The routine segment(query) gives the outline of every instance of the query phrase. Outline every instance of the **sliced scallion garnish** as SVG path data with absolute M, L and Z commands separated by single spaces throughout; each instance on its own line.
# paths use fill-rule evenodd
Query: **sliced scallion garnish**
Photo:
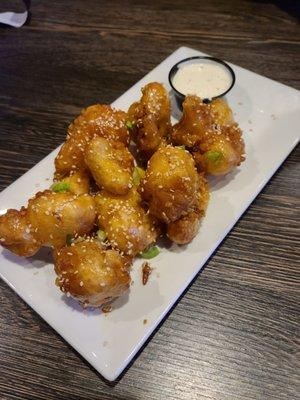
M 108 237 L 107 236 L 106 232 L 102 230 L 98 230 L 97 233 L 97 237 L 102 241 L 106 241 L 104 240 Z
M 138 167 L 134 167 L 132 179 L 133 179 L 133 183 L 135 186 L 139 186 L 141 180 L 144 176 L 145 175 L 145 171 L 142 168 Z
M 126 125 L 127 129 L 132 130 L 135 126 L 135 122 L 131 121 L 130 122 L 129 120 L 125 122 L 125 127 Z
M 140 257 L 141 257 L 145 259 L 151 259 L 157 256 L 159 253 L 160 252 L 158 247 L 156 246 L 152 246 L 146 250 L 140 253 L 139 252 Z
M 55 183 L 51 186 L 51 190 L 55 192 L 64 192 L 70 190 L 70 184 L 66 182 L 58 182 L 56 183 Z
M 221 161 L 223 157 L 223 153 L 220 151 L 207 151 L 204 155 L 208 160 L 212 162 L 217 163 Z

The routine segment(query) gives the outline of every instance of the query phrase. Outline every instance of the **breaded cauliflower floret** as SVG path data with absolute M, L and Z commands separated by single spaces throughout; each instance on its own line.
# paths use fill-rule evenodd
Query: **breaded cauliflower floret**
M 87 146 L 85 153 L 85 161 L 98 186 L 112 193 L 121 195 L 127 193 L 132 185 L 132 175 L 134 164 L 134 158 L 122 142 L 109 141 L 101 137 L 95 137 Z
M 192 210 L 197 200 L 197 196 L 199 185 L 199 179 L 193 159 L 189 152 L 179 147 L 165 146 L 161 146 L 151 158 L 148 163 L 145 176 L 138 190 L 143 198 L 148 204 L 150 214 L 154 216 L 165 223 L 169 223 L 178 219 Z
M 110 244 L 131 257 L 144 250 L 155 241 L 159 233 L 159 230 L 155 223 L 154 219 L 148 214 L 142 206 L 141 198 L 134 187 L 124 196 L 119 196 L 103 191 L 95 197 L 98 215 L 98 225 L 101 230 L 105 231 Z
M 89 233 L 93 229 L 96 216 L 94 198 L 87 194 L 77 196 L 69 192 L 57 193 L 47 190 L 46 191 L 37 193 L 35 197 L 29 200 L 27 211 L 27 220 L 31 227 L 35 239 L 46 246 L 55 247 L 60 247 L 65 245 L 67 236 L 84 235 Z
M 171 135 L 172 139 L 172 143 L 179 145 L 183 145 L 189 148 L 193 147 L 197 143 L 202 140 L 202 138 L 205 133 L 211 126 L 213 121 L 211 112 L 210 105 L 203 103 L 199 97 L 195 96 L 186 96 L 186 97 L 183 103 L 183 113 L 181 118 L 179 122 L 173 126 Z
M 97 104 L 87 108 L 82 111 L 80 116 L 75 119 L 73 123 L 69 126 L 67 138 L 60 150 L 55 160 L 55 178 L 60 179 L 67 175 L 72 171 L 85 169 L 84 156 L 86 146 L 93 137 L 103 137 L 111 141 L 118 141 L 128 145 L 129 143 L 129 132 L 125 124 L 126 120 L 126 112 L 114 110 L 111 106 Z
M 197 195 L 198 199 L 197 203 L 195 204 L 194 209 L 187 214 L 183 216 L 177 220 L 168 224 L 167 229 L 167 235 L 169 239 L 178 244 L 186 244 L 190 242 L 197 234 L 199 230 L 201 219 L 204 217 L 207 206 L 209 199 L 209 189 L 208 184 L 202 173 L 199 177 L 199 190 Z
M 54 191 L 60 188 L 62 188 L 66 187 L 68 191 L 74 194 L 80 195 L 82 194 L 89 193 L 90 189 L 90 178 L 88 172 L 84 170 L 80 170 L 78 171 L 71 171 L 70 175 L 58 181 L 55 181 L 51 188 Z
M 128 111 L 129 122 L 133 124 L 133 136 L 139 150 L 145 158 L 149 158 L 158 148 L 162 142 L 167 142 L 171 127 L 170 118 L 170 102 L 167 91 L 162 84 L 156 82 L 152 82 L 143 87 L 140 101 L 132 104 Z
M 27 257 L 33 256 L 40 248 L 40 243 L 34 238 L 31 226 L 27 218 L 27 211 L 23 206 L 20 211 L 13 209 L 9 209 L 5 214 L 0 216 L 0 244 L 12 252 L 20 256 Z
M 55 270 L 58 277 L 55 282 L 67 296 L 72 296 L 85 306 L 98 307 L 125 293 L 129 289 L 130 281 L 130 260 L 119 253 L 115 250 L 106 250 L 97 239 L 88 239 L 54 251 Z
M 216 126 L 205 134 L 201 142 L 196 145 L 192 152 L 197 166 L 199 170 L 212 175 L 223 175 L 231 171 L 241 164 L 245 159 L 245 150 L 244 143 L 241 132 L 237 124 L 232 124 L 228 126 Z

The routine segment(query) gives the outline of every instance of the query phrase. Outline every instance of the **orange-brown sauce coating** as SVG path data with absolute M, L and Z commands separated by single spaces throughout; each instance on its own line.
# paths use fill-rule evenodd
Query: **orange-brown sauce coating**
M 129 143 L 129 132 L 125 125 L 127 116 L 125 112 L 114 110 L 111 106 L 96 104 L 83 110 L 80 116 L 75 119 L 73 123 L 69 126 L 67 138 L 60 150 L 55 160 L 55 176 L 59 179 L 63 177 L 73 170 L 87 169 L 84 162 L 84 155 L 86 146 L 93 137 L 98 136 L 103 137 L 111 141 L 118 141 L 128 145 Z
M 97 239 L 87 239 L 54 251 L 55 271 L 58 276 L 56 283 L 67 296 L 71 296 L 80 301 L 83 305 L 88 306 L 99 307 L 124 293 L 129 289 L 130 283 L 130 260 L 114 250 L 105 249 Z
M 162 84 L 155 82 L 153 82 L 146 85 L 142 90 L 142 97 L 140 101 L 132 104 L 128 111 L 128 119 L 134 124 L 133 133 L 133 137 L 142 156 L 147 159 L 156 151 L 162 142 L 167 142 L 171 127 L 170 118 L 170 101 L 166 90 Z
M 197 200 L 197 194 L 199 186 L 199 181 L 193 158 L 186 150 L 168 145 L 160 147 L 149 160 L 145 176 L 138 190 L 144 200 L 148 204 L 150 214 L 162 221 L 168 223 L 177 219 L 191 211 Z
M 199 170 L 205 173 L 216 175 L 224 175 L 240 165 L 245 158 L 245 149 L 241 131 L 238 126 L 234 121 L 232 111 L 224 99 L 218 99 L 209 104 L 204 103 L 196 96 L 187 96 L 183 104 L 183 114 L 181 120 L 173 127 L 172 134 L 172 139 L 174 143 L 187 146 L 191 150 Z
M 240 165 L 245 159 L 245 148 L 241 130 L 234 120 L 232 111 L 224 99 L 218 99 L 206 105 L 196 96 L 187 96 L 183 104 L 183 116 L 172 128 L 170 120 L 170 102 L 167 91 L 160 83 L 152 82 L 143 87 L 141 100 L 131 105 L 127 113 L 115 110 L 111 106 L 98 104 L 85 108 L 69 127 L 67 137 L 55 160 L 55 182 L 60 186 L 38 193 L 28 201 L 28 206 L 19 210 L 10 209 L 0 217 L 0 244 L 20 256 L 31 257 L 43 246 L 52 247 L 57 275 L 56 283 L 67 296 L 71 296 L 86 306 L 111 308 L 109 301 L 127 292 L 130 285 L 130 267 L 134 257 L 154 243 L 163 230 L 172 242 L 179 244 L 187 244 L 196 236 L 209 200 L 209 188 L 205 178 L 207 174 L 224 175 Z M 145 171 L 134 167 L 135 161 L 129 149 L 130 138 L 134 140 L 142 163 L 148 165 Z M 146 261 L 142 267 L 142 284 L 146 284 L 152 269 Z M 102 232 L 95 234 L 98 227 Z
M 121 251 L 130 256 L 134 256 L 145 249 L 155 241 L 160 231 L 153 217 L 146 212 L 142 205 L 142 201 L 140 196 L 134 187 L 125 196 L 119 196 L 103 191 L 95 197 L 98 216 L 98 225 L 100 229 L 105 231 L 109 242 L 113 247 L 117 248 Z
M 115 141 L 110 141 L 102 137 L 94 137 L 87 146 L 85 153 L 85 162 L 97 184 L 100 189 L 104 189 L 114 194 L 120 194 L 118 195 L 126 194 L 132 186 L 132 175 L 134 163 L 134 159 L 127 147 L 123 143 Z
M 209 187 L 207 182 L 203 174 L 199 174 L 199 187 L 197 196 L 198 198 L 193 210 L 188 213 L 177 220 L 172 222 L 167 225 L 167 235 L 169 239 L 178 244 L 186 244 L 192 241 L 192 240 L 197 234 L 199 230 L 201 220 L 204 216 L 208 204 L 209 198 Z

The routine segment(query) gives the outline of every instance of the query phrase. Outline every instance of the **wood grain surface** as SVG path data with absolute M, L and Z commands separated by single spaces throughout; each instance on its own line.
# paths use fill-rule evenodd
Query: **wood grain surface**
M 4 283 L 0 281 L 0 399 L 56 400 L 71 399 L 163 400 L 167 399 L 190 400 L 199 399 L 212 400 L 295 400 L 300 392 L 297 357 L 299 330 L 299 150 L 295 150 L 232 231 L 140 354 L 116 383 L 108 384 Z M 299 2 L 295 1 L 190 0 L 178 1 L 152 1 L 32 0 L 32 17 L 27 25 L 19 29 L 0 26 L 0 185 L 2 190 L 54 149 L 64 138 L 67 125 L 83 107 L 96 102 L 110 103 L 178 47 L 186 45 L 227 60 L 296 88 L 300 90 L 300 55 Z M 13 2 L 5 0 L 0 2 L 0 11 Z

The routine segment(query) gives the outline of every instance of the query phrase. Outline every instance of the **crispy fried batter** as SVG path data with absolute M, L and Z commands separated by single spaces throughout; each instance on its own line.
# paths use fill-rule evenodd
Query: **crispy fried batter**
M 70 175 L 60 180 L 59 182 L 63 182 L 68 184 L 70 186 L 69 187 L 68 191 L 74 194 L 80 195 L 82 194 L 89 193 L 90 189 L 90 178 L 88 172 L 84 170 L 81 170 L 77 171 L 71 171 Z
M 197 166 L 200 170 L 213 175 L 223 175 L 231 171 L 238 166 L 245 160 L 245 153 L 244 142 L 241 135 L 241 131 L 236 123 L 228 126 L 217 126 L 205 134 L 203 140 L 195 146 L 192 152 Z
M 35 254 L 40 248 L 40 244 L 33 236 L 32 230 L 29 223 L 27 219 L 27 211 L 23 206 L 20 211 L 13 209 L 9 209 L 5 214 L 0 216 L 0 241 L 1 245 L 17 255 L 25 257 L 29 257 Z
M 125 125 L 126 119 L 126 113 L 122 111 L 117 111 L 107 105 L 103 105 L 97 104 L 84 109 L 79 117 L 75 119 L 73 123 L 69 126 L 67 139 L 61 148 L 58 155 L 55 160 L 55 175 L 57 179 L 60 179 L 74 170 L 81 170 L 86 168 L 84 161 L 84 154 L 86 146 L 93 137 L 97 136 L 106 138 L 111 141 L 118 141 L 128 145 L 129 143 L 129 132 Z
M 65 245 L 67 235 L 81 235 L 88 234 L 93 228 L 96 215 L 94 200 L 91 196 L 86 194 L 78 196 L 68 192 L 62 193 L 57 193 L 47 190 L 46 191 L 37 193 L 34 198 L 30 199 L 28 203 L 27 214 L 27 220 L 31 226 L 35 239 L 46 246 L 55 247 L 60 247 Z
M 130 274 L 129 276 L 130 264 L 129 259 L 121 255 L 115 250 L 105 250 L 97 239 L 89 239 L 54 251 L 55 266 L 55 270 L 58 276 L 56 283 L 64 293 L 73 297 L 85 306 L 99 307 L 105 303 L 123 294 L 129 289 L 130 281 Z
M 141 185 L 138 189 L 142 197 L 149 204 L 149 212 L 161 221 L 168 223 L 175 220 L 188 213 L 192 210 L 197 200 L 197 195 L 199 184 L 199 180 L 193 159 L 189 152 L 181 148 L 168 145 L 159 148 L 149 160 L 145 177 L 142 181 Z
M 158 148 L 162 142 L 167 141 L 170 131 L 171 126 L 170 119 L 170 101 L 166 90 L 162 84 L 155 82 L 153 82 L 146 85 L 142 90 L 142 97 L 140 101 L 132 104 L 128 111 L 128 117 L 134 126 L 133 132 L 135 141 L 139 150 L 145 158 L 149 158 Z
M 191 149 L 197 166 L 199 170 L 212 175 L 222 175 L 227 173 L 239 165 L 244 159 L 244 143 L 242 137 L 242 133 L 238 126 L 234 121 L 232 111 L 224 99 L 218 99 L 209 104 L 204 104 L 198 96 L 187 96 L 183 104 L 183 115 L 181 119 L 173 128 L 172 135 L 172 139 L 174 143 L 184 145 Z
M 170 119 L 170 102 L 166 89 L 159 83 L 153 82 L 143 87 L 141 100 L 130 106 L 128 113 L 115 110 L 109 106 L 97 104 L 84 109 L 69 127 L 67 138 L 55 160 L 55 183 L 50 190 L 39 192 L 19 211 L 11 209 L 0 217 L 0 244 L 20 256 L 32 256 L 43 246 L 52 246 L 57 276 L 56 283 L 67 296 L 72 296 L 85 306 L 99 307 L 126 292 L 130 284 L 130 268 L 133 258 L 154 243 L 162 230 L 176 244 L 188 244 L 198 233 L 201 219 L 205 214 L 209 198 L 209 188 L 204 174 L 222 175 L 232 170 L 244 160 L 244 144 L 241 131 L 234 121 L 232 110 L 224 99 L 218 99 L 208 104 L 196 96 L 187 96 L 183 104 L 183 114 L 181 120 L 171 128 Z M 134 159 L 128 148 L 131 136 L 134 140 L 141 158 L 137 161 L 148 161 L 146 172 L 134 164 Z M 143 265 L 143 285 L 147 280 L 152 267 Z M 140 255 L 149 258 L 159 252 L 155 247 Z M 96 225 L 100 229 L 95 236 Z
M 188 146 L 187 147 L 191 148 L 197 143 L 202 140 L 203 136 L 207 130 L 211 127 L 213 121 L 211 111 L 210 105 L 202 102 L 200 98 L 196 96 L 187 96 L 183 104 L 183 113 L 182 117 L 178 123 L 174 125 L 171 134 L 173 144 Z
M 132 185 L 132 175 L 134 163 L 133 157 L 123 143 L 114 141 L 109 142 L 108 140 L 101 137 L 95 137 L 87 146 L 85 153 L 85 161 L 95 180 L 98 186 L 114 194 L 126 194 Z
M 213 100 L 210 104 L 210 108 L 212 115 L 214 125 L 215 124 L 222 125 L 222 126 L 229 125 L 233 124 L 234 122 L 233 114 L 231 109 L 226 101 L 222 98 L 220 98 Z
M 154 219 L 147 213 L 142 206 L 140 196 L 137 192 L 134 186 L 126 196 L 118 196 L 102 191 L 95 199 L 97 207 L 99 228 L 105 231 L 108 239 L 112 246 L 117 248 L 126 254 L 133 256 L 142 251 L 155 241 L 160 230 L 156 227 Z
M 201 219 L 204 217 L 207 206 L 209 199 L 209 187 L 207 182 L 203 174 L 200 174 L 199 179 L 200 182 L 198 196 L 198 200 L 193 210 L 187 214 L 175 221 L 168 224 L 167 229 L 167 236 L 174 242 L 178 244 L 186 244 L 192 241 L 192 240 L 197 234 L 199 230 L 200 224 Z

